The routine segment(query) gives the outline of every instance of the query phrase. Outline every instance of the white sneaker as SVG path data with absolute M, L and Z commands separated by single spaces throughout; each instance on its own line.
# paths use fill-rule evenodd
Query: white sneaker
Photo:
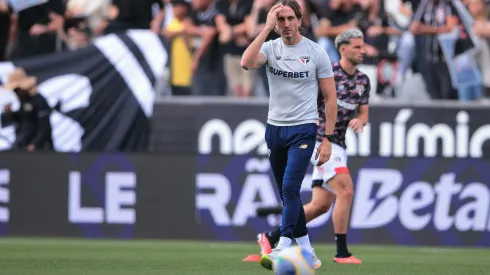
M 273 270 L 273 264 L 277 257 L 281 251 L 281 249 L 272 249 L 272 252 L 268 254 L 263 254 L 260 261 L 261 266 L 269 270 Z M 314 269 L 316 269 L 320 268 L 322 263 L 321 262 L 316 255 L 316 254 L 313 249 L 311 256 L 313 260 L 313 265 Z
M 321 262 L 316 255 L 315 251 L 314 253 L 314 248 L 312 254 L 313 261 L 313 265 L 314 269 L 316 269 L 320 268 L 322 263 Z

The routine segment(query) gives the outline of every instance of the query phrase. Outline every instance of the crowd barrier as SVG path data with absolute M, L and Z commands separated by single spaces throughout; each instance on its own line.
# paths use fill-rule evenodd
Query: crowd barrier
M 0 153 L 0 236 L 54 236 L 100 238 L 143 238 L 242 241 L 253 241 L 257 233 L 278 225 L 277 217 L 256 217 L 256 208 L 266 206 L 274 206 L 280 203 L 267 157 L 263 136 L 268 103 L 258 100 L 168 99 L 156 103 L 152 119 L 151 152 L 131 153 L 24 153 L 4 152 Z M 394 104 L 372 105 L 370 124 L 361 135 L 348 134 L 349 152 L 349 165 L 356 188 L 348 235 L 351 243 L 452 246 L 490 246 L 490 159 L 488 155 L 490 133 L 487 108 L 467 105 L 406 105 Z M 333 233 L 330 212 L 309 223 L 310 235 L 315 242 L 333 242 Z M 309 201 L 311 194 L 311 166 L 302 187 L 302 200 Z

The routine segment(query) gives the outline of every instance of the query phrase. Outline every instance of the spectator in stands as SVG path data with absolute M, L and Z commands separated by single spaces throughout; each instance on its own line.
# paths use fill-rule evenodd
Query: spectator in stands
M 191 95 L 192 71 L 191 64 L 192 60 L 191 45 L 191 39 L 185 32 L 184 24 L 186 16 L 188 13 L 190 6 L 188 2 L 184 0 L 172 0 L 173 18 L 162 32 L 164 36 L 170 43 L 170 83 L 172 94 L 180 96 L 185 95 Z
M 164 17 L 165 12 L 164 7 L 163 0 L 112 0 L 112 5 L 109 10 L 109 15 L 110 21 L 104 33 L 113 33 L 125 31 L 129 29 L 151 29 L 154 33 L 159 33 Z M 160 11 L 153 17 L 153 9 L 154 5 L 158 6 Z
M 326 50 L 332 62 L 336 62 L 339 61 L 339 55 L 334 45 L 333 40 L 337 35 L 346 30 L 352 28 L 357 27 L 358 15 L 362 8 L 355 0 L 330 0 L 329 8 L 322 16 L 319 20 L 319 24 L 315 31 L 316 36 L 319 37 L 326 38 L 319 41 L 319 42 Z M 372 51 L 368 53 L 368 49 L 366 48 L 367 54 L 372 54 Z
M 421 0 L 401 0 L 401 4 L 399 8 L 399 12 L 404 15 L 410 18 L 413 18 L 414 14 L 414 12 L 418 10 L 419 5 L 421 4 Z
M 88 27 L 93 36 L 99 36 L 104 30 L 107 26 L 108 22 L 109 11 L 111 4 L 111 0 L 67 0 L 67 9 L 65 14 L 67 21 L 71 19 L 75 20 L 79 19 L 83 19 L 88 25 Z
M 420 72 L 424 78 L 427 78 L 427 74 L 424 69 L 424 59 L 421 55 L 425 49 L 423 36 L 419 36 L 415 37 L 408 29 L 404 28 L 400 38 L 397 49 L 398 69 L 396 80 L 396 85 L 402 85 L 405 79 L 406 73 L 411 66 L 415 72 Z M 416 12 L 421 4 L 421 0 L 402 0 L 400 4 L 399 11 L 402 14 L 413 20 Z M 416 16 L 419 18 L 420 14 Z
M 0 0 L 0 62 L 5 60 L 6 58 L 6 53 L 10 35 L 11 19 L 11 10 L 8 4 L 7 0 Z
M 193 74 L 192 93 L 195 95 L 209 95 L 222 96 L 226 94 L 227 85 L 223 67 L 223 59 L 219 45 L 215 18 L 218 13 L 215 0 L 192 0 L 192 9 L 190 14 L 190 18 L 185 21 L 185 32 L 189 35 L 193 36 L 193 47 L 192 70 Z
M 219 41 L 222 45 L 222 51 L 224 55 L 224 69 L 228 84 L 235 96 L 240 97 L 250 97 L 252 93 L 253 83 L 254 71 L 242 69 L 240 65 L 241 56 L 251 41 L 247 34 L 247 30 L 245 22 L 252 9 L 253 0 L 222 0 L 217 3 L 218 14 L 215 19 L 218 32 L 219 32 Z
M 423 15 L 419 18 L 415 18 L 410 27 L 410 31 L 415 35 L 426 35 L 425 52 L 425 58 L 428 66 L 429 76 L 426 80 L 426 84 L 427 90 L 433 99 L 457 99 L 457 92 L 452 88 L 452 84 L 448 66 L 438 41 L 437 34 L 452 32 L 456 26 L 458 21 L 453 6 L 449 0 L 428 0 L 427 5 L 420 7 L 419 12 Z
M 478 37 L 477 45 L 476 46 L 478 50 L 476 59 L 482 74 L 483 86 L 484 91 L 483 93 L 485 97 L 490 97 L 490 24 L 489 20 L 490 12 L 490 0 L 470 0 L 468 4 L 469 4 L 469 11 L 473 16 L 475 21 L 473 31 Z
M 364 64 L 377 66 L 377 72 L 383 72 L 378 74 L 376 89 L 376 94 L 383 96 L 394 97 L 394 90 L 392 88 L 396 79 L 395 71 L 396 55 L 389 50 L 390 36 L 397 36 L 401 35 L 401 31 L 395 27 L 396 23 L 385 11 L 384 6 L 377 0 L 360 0 L 361 10 L 357 17 L 357 24 L 359 29 L 363 32 L 365 39 L 365 44 L 366 56 Z
M 60 26 L 57 30 L 58 37 L 63 41 L 68 50 L 74 50 L 82 48 L 88 46 L 93 36 L 92 30 L 89 28 L 85 22 L 81 22 L 74 26 L 69 27 L 67 31 L 64 30 L 67 29 L 63 26 Z
M 312 19 L 312 15 L 316 15 L 317 10 L 315 4 L 310 0 L 297 0 L 303 14 L 305 14 L 302 19 L 301 26 L 301 32 L 303 36 L 313 41 L 317 41 L 317 37 L 316 37 L 314 32 Z
M 36 82 L 36 78 L 27 76 L 23 69 L 18 68 L 8 76 L 8 80 L 6 84 L 3 88 L 7 90 L 13 90 L 19 99 L 20 105 L 19 110 L 13 111 L 10 105 L 4 106 L 4 110 L 0 118 L 3 126 L 14 125 L 16 129 L 16 139 L 12 148 L 19 150 L 25 150 L 32 152 L 42 150 L 53 150 L 51 125 L 50 122 L 50 108 L 45 98 L 40 95 L 37 91 Z
M 379 52 L 382 51 L 384 55 L 388 54 L 389 35 L 401 35 L 401 31 L 395 28 L 390 25 L 390 19 L 383 8 L 380 8 L 379 0 L 360 0 L 361 11 L 358 15 L 358 21 L 357 23 L 359 28 L 363 33 L 365 37 L 365 48 L 367 56 L 378 56 Z
M 65 10 L 65 6 L 62 0 L 48 0 L 46 3 L 40 4 L 18 11 L 16 18 L 16 34 L 14 46 L 11 58 L 12 59 L 26 58 L 42 54 L 47 54 L 52 53 L 60 49 L 56 33 L 59 27 L 63 25 L 64 23 L 63 15 Z

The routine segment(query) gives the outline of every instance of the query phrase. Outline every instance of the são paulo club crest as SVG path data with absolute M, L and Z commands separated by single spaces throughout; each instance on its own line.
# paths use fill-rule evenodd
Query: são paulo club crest
M 300 60 L 303 64 L 306 64 L 310 62 L 310 56 L 302 56 L 301 55 Z

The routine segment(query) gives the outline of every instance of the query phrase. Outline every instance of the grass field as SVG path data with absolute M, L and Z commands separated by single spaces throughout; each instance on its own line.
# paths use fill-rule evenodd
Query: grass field
M 178 242 L 158 241 L 112 241 L 60 239 L 26 239 L 6 238 L 0 240 L 0 274 L 19 275 L 117 275 L 167 274 L 172 275 L 197 274 L 202 275 L 249 275 L 272 274 L 257 263 L 243 263 L 241 258 L 259 251 L 255 244 L 231 243 Z M 408 275 L 460 274 L 465 275 L 490 274 L 490 249 L 454 249 L 360 246 L 350 247 L 365 262 L 359 266 L 349 266 L 334 264 L 331 259 L 334 246 L 316 246 L 317 255 L 323 260 L 323 265 L 317 274 L 346 274 L 381 275 L 385 274 Z

